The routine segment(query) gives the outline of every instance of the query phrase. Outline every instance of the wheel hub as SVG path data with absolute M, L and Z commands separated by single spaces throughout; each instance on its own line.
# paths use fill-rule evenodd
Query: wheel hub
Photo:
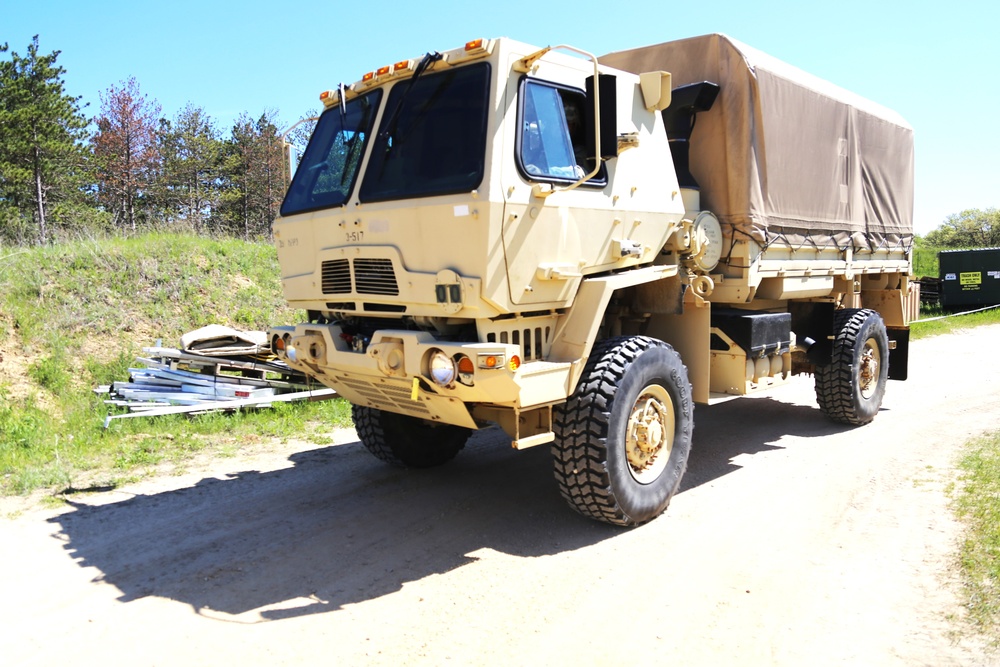
M 646 421 L 639 422 L 636 426 L 636 436 L 638 447 L 644 452 L 650 454 L 655 453 L 661 444 L 662 436 L 662 427 L 656 414 L 649 417 L 645 417 Z M 649 406 L 654 410 L 656 407 Z
M 862 396 L 867 399 L 873 395 L 878 385 L 880 361 L 880 355 L 876 342 L 872 339 L 868 339 L 866 343 L 861 355 L 859 374 L 859 383 Z
M 629 418 L 626 442 L 626 453 L 630 471 L 634 478 L 641 483 L 647 483 L 657 478 L 666 466 L 673 443 L 674 423 L 673 405 L 665 389 L 658 385 L 650 385 L 641 392 L 633 407 Z

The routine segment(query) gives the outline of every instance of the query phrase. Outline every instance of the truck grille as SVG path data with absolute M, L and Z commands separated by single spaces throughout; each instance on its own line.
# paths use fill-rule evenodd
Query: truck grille
M 393 295 L 398 295 L 399 292 L 391 260 L 385 259 L 377 259 L 359 258 L 354 260 L 354 266 L 356 286 L 358 294 Z
M 340 294 L 351 293 L 352 289 L 351 278 L 351 272 L 348 259 L 339 259 L 322 262 L 322 290 L 324 294 Z
M 515 328 L 503 329 L 493 332 L 489 332 L 486 336 L 486 341 L 517 345 L 521 346 L 521 356 L 524 361 L 544 359 L 551 344 L 551 338 L 552 326 L 525 326 Z
M 354 288 L 360 294 L 397 296 L 399 291 L 391 259 L 358 258 L 353 260 L 353 285 L 351 259 L 340 259 L 324 261 L 321 266 L 322 278 L 322 290 L 324 294 L 350 294 Z

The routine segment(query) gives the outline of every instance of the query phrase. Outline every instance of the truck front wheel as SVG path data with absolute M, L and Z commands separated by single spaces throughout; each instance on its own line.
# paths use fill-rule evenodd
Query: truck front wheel
M 402 467 L 423 468 L 437 466 L 452 460 L 464 446 L 471 433 L 469 429 L 447 424 L 437 424 L 416 418 L 362 406 L 352 405 L 352 417 L 360 440 L 369 451 L 382 461 Z
M 692 441 L 693 406 L 687 372 L 678 354 L 667 343 L 643 336 L 630 336 L 606 340 L 595 345 L 576 390 L 566 403 L 555 410 L 554 472 L 562 495 L 574 509 L 585 516 L 613 524 L 627 526 L 650 520 L 664 511 L 678 488 L 686 467 Z
M 889 356 L 887 332 L 881 316 L 875 311 L 868 309 L 845 309 L 836 312 L 834 323 L 835 334 L 831 364 L 816 367 L 815 376 L 816 397 L 821 410 L 832 420 L 846 424 L 859 425 L 872 421 L 880 409 L 887 381 Z

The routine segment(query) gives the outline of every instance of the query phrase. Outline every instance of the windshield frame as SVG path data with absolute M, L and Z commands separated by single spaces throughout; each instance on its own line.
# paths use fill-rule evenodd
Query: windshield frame
M 348 101 L 343 109 L 339 104 L 327 108 L 319 118 L 280 208 L 281 217 L 343 206 L 350 200 L 358 179 L 382 100 L 384 90 L 377 88 Z M 326 172 L 336 147 L 335 143 L 339 137 L 345 151 L 342 169 L 338 172 L 329 172 L 326 176 L 335 181 L 339 179 L 338 187 L 326 190 L 317 191 Z M 351 121 L 354 114 L 359 114 L 358 121 L 345 127 L 345 122 Z M 355 143 L 360 135 L 360 145 Z

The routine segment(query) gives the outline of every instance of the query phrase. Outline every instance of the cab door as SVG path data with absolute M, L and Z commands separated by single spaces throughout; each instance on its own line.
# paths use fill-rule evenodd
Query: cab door
M 609 242 L 606 231 L 593 224 L 595 217 L 606 221 L 608 217 L 600 185 L 583 187 L 567 192 L 557 192 L 545 198 L 532 195 L 535 184 L 557 187 L 569 185 L 586 174 L 582 110 L 585 98 L 582 88 L 540 77 L 524 76 L 507 87 L 516 97 L 506 106 L 517 114 L 513 151 L 514 169 L 505 169 L 504 188 L 506 198 L 503 239 L 511 301 L 515 304 L 559 304 L 571 298 L 579 285 L 584 267 L 593 267 Z M 539 70 L 564 81 L 573 76 L 583 82 L 581 73 L 549 64 Z

